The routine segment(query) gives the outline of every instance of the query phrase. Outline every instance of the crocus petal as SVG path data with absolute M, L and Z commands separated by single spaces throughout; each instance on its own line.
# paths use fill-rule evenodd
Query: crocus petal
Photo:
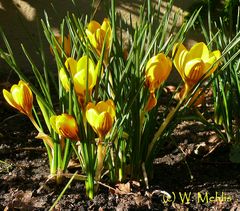
M 102 101 L 98 103 L 95 105 L 92 103 L 88 103 L 88 105 L 86 107 L 86 118 L 88 122 L 92 127 L 96 133 L 97 133 L 100 138 L 104 137 L 110 130 L 111 129 L 116 115 L 115 106 L 112 100 L 108 100 L 106 101 Z
M 57 127 L 59 132 L 63 137 L 69 138 L 75 140 L 77 139 L 78 135 L 78 127 L 76 122 L 74 118 L 70 115 L 66 114 L 63 114 L 57 117 L 56 125 L 56 129 Z
M 107 63 L 108 62 L 108 58 L 107 57 L 109 52 L 112 35 L 111 28 L 109 20 L 105 18 L 103 21 L 102 25 L 95 21 L 91 21 L 88 25 L 87 29 L 86 30 L 86 34 L 91 44 L 95 49 L 98 55 L 100 55 L 102 51 L 103 43 L 104 45 L 104 40 L 106 40 L 105 47 L 104 57 L 104 61 Z
M 94 125 L 96 125 L 96 121 L 98 117 L 99 114 L 98 113 L 95 109 L 92 108 L 90 109 L 87 108 L 86 111 L 86 118 L 88 122 L 92 127 L 96 133 L 98 133 L 97 131 L 97 127 Z
M 62 84 L 64 88 L 67 92 L 70 90 L 70 84 L 69 79 L 66 73 L 65 72 L 65 71 L 62 67 L 59 72 L 59 77 Z
M 192 46 L 192 47 L 188 53 L 186 57 L 186 61 L 192 60 L 193 59 L 198 58 L 204 61 L 205 59 L 206 61 L 209 57 L 209 52 L 208 47 L 204 44 L 206 43 L 200 42 L 196 44 Z
M 63 45 L 63 49 L 66 55 L 69 56 L 70 56 L 71 52 L 71 41 L 69 33 L 67 37 L 65 35 L 64 38 L 64 42 L 62 42 L 62 37 L 60 36 L 55 36 L 56 39 L 59 44 L 59 45 Z M 57 50 L 60 54 L 62 50 L 61 50 L 57 44 L 56 45 Z M 53 51 L 51 47 L 50 46 L 50 50 L 53 55 Z
M 77 72 L 85 70 L 83 71 L 85 71 L 85 75 L 86 75 L 88 70 L 88 80 L 92 80 L 90 81 L 88 81 L 89 87 L 91 89 L 95 86 L 97 78 L 97 69 L 95 68 L 95 64 L 88 56 L 85 56 L 81 57 L 77 63 Z M 87 78 L 86 76 L 84 77 Z
M 71 54 L 71 41 L 69 33 L 67 37 L 64 37 L 64 50 L 67 56 L 70 56 Z
M 173 62 L 175 66 L 182 78 L 184 78 L 184 71 L 183 66 L 185 59 L 186 56 L 188 52 L 184 45 L 180 43 L 176 44 L 175 44 L 173 49 L 172 54 L 174 57 L 174 58 Z
M 74 88 L 75 88 L 77 94 L 81 95 L 85 95 L 86 94 L 86 90 L 92 91 L 90 90 L 93 88 L 92 77 L 89 73 L 88 76 L 86 70 L 82 69 L 81 71 L 77 72 L 77 75 L 76 73 L 73 79 L 74 84 Z M 88 83 L 88 88 L 87 85 L 87 81 Z
M 219 50 L 218 50 L 211 52 L 209 50 L 207 46 L 202 42 L 196 44 L 191 48 L 189 52 L 186 49 L 182 44 L 178 44 L 174 47 L 173 52 L 173 56 L 175 53 L 174 63 L 175 67 L 176 67 L 182 78 L 182 79 L 185 83 L 186 90 L 190 90 L 202 77 L 206 78 L 210 76 L 216 69 L 219 63 L 220 62 L 215 62 L 220 58 L 221 54 Z
M 96 45 L 94 47 L 97 49 L 100 54 L 101 52 L 101 50 L 104 43 L 105 35 L 106 37 L 106 32 L 104 30 L 100 29 L 98 29 L 95 34 L 95 38 L 94 36 L 96 43 Z M 106 39 L 106 46 L 108 46 L 108 43 Z
M 95 34 L 91 33 L 90 31 L 86 29 L 86 34 L 92 46 L 95 48 L 97 44 L 96 43 L 95 38 Z
M 146 84 L 151 92 L 154 92 L 155 90 L 156 89 L 160 87 L 160 86 L 168 77 L 172 68 L 172 63 L 170 59 L 166 57 L 163 53 L 161 53 L 149 59 L 149 61 L 147 62 L 145 75 L 146 79 Z
M 87 70 L 87 68 L 90 72 L 94 72 L 95 66 L 94 62 L 87 56 L 86 55 L 82 57 L 78 60 L 77 65 L 77 72 L 82 70 L 83 69 Z
M 194 82 L 200 81 L 198 80 L 203 76 L 204 72 L 204 64 L 201 59 L 193 59 L 189 61 L 188 61 L 185 66 L 185 70 L 184 75 L 185 73 L 186 80 Z
M 96 21 L 93 20 L 91 21 L 90 22 L 87 27 L 87 28 L 91 33 L 95 33 L 97 29 L 101 28 L 101 25 Z
M 31 91 L 28 86 L 25 85 L 27 84 L 24 84 L 22 85 L 23 89 L 23 95 L 24 97 L 23 101 L 23 105 L 22 105 L 25 111 L 30 111 L 32 110 L 33 100 L 33 96 Z
M 3 89 L 3 95 L 8 104 L 17 109 L 17 110 L 21 109 L 18 105 L 18 103 L 17 105 L 13 98 L 11 93 L 5 89 Z
M 65 114 L 65 113 L 58 116 L 52 116 L 50 119 L 50 123 L 52 127 L 55 131 L 56 132 L 60 135 L 65 138 L 68 138 L 72 140 L 79 140 L 78 133 L 78 127 L 76 121 L 74 117 L 68 114 Z
M 105 17 L 101 26 L 101 29 L 105 31 L 109 30 L 111 27 L 110 28 L 110 23 L 108 19 L 106 18 Z
M 54 131 L 56 131 L 59 135 L 59 131 L 57 127 L 56 128 L 56 124 L 57 116 L 55 115 L 53 116 L 51 116 L 50 119 L 50 123 Z
M 116 108 L 114 103 L 113 100 L 109 99 L 105 102 L 109 105 L 107 106 L 109 106 L 107 110 L 110 115 L 111 115 L 112 119 L 114 119 L 116 115 Z
M 214 50 L 216 51 L 211 52 L 209 56 L 211 58 L 212 56 L 216 56 L 215 57 L 217 61 L 221 56 L 221 52 L 218 50 Z
M 27 93 L 24 93 L 23 86 L 13 85 L 11 89 L 11 92 L 13 100 L 15 101 L 18 106 L 20 112 L 25 113 L 23 114 L 27 114 L 28 113 L 26 109 L 29 107 L 27 106 L 25 110 L 25 104 L 27 103 L 24 96 Z
M 110 99 L 104 102 L 104 101 L 99 102 L 96 106 L 95 109 L 100 113 L 107 111 L 114 120 L 116 114 L 115 113 L 115 107 L 114 102 Z
M 96 126 L 98 133 L 98 134 L 100 137 L 104 137 L 110 130 L 113 124 L 113 121 L 111 115 L 107 112 L 102 112 L 98 117 L 96 120 Z
M 23 81 L 20 80 L 18 84 L 14 84 L 11 88 L 9 93 L 7 90 L 3 90 L 3 95 L 6 100 L 10 105 L 18 110 L 22 113 L 26 115 L 30 115 L 32 112 L 33 100 L 33 96 L 31 91 L 27 84 Z
M 74 59 L 70 57 L 65 61 L 65 66 L 69 72 L 73 77 L 76 73 L 77 67 L 77 61 Z
M 154 93 L 150 93 L 150 95 L 148 99 L 148 101 L 144 109 L 147 113 L 148 112 L 153 109 L 156 105 L 157 104 L 157 100 Z

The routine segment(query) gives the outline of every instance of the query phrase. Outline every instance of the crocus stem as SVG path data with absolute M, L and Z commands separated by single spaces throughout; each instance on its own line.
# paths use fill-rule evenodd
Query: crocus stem
M 179 109 L 182 104 L 182 103 L 184 99 L 187 95 L 189 91 L 189 89 L 190 88 L 186 87 L 185 91 L 182 97 L 177 105 L 173 110 L 169 112 L 166 118 L 162 124 L 161 125 L 157 132 L 155 134 L 153 138 L 148 147 L 148 150 L 146 160 L 148 160 L 152 152 L 153 148 L 158 140 L 161 136 L 163 132 L 166 128 L 173 118 L 175 114 Z
M 93 199 L 94 195 L 94 178 L 92 172 L 88 172 L 87 177 L 86 184 L 85 182 L 86 186 L 86 190 L 87 194 L 90 199 Z
M 51 171 L 50 172 L 52 175 L 56 174 L 57 170 L 57 163 L 58 163 L 57 159 L 57 155 L 58 147 L 56 142 L 54 143 L 53 152 L 53 157 L 51 167 Z
M 28 115 L 29 118 L 32 123 L 39 133 L 36 137 L 38 139 L 42 139 L 46 145 L 47 144 L 52 150 L 53 148 L 53 142 L 51 138 L 43 132 L 44 131 L 40 128 L 32 115 Z
M 56 167 L 57 171 L 56 178 L 56 182 L 57 184 L 61 184 L 62 183 L 63 171 L 61 167 L 62 165 L 62 152 L 61 147 L 59 143 L 56 143 L 57 147 L 57 151 L 55 155 L 56 157 L 57 155 L 57 160 L 56 165 L 57 165 Z
M 101 178 L 101 174 L 103 167 L 103 163 L 105 158 L 106 150 L 102 143 L 102 138 L 99 138 L 97 149 L 97 164 L 95 176 L 95 180 L 98 182 Z M 98 186 L 100 185 L 96 184 L 95 189 L 96 192 L 98 190 Z
M 28 116 L 30 120 L 39 133 L 42 133 L 43 132 L 41 128 L 39 127 L 32 114 L 29 114 Z
M 62 165 L 62 169 L 65 171 L 66 170 L 69 159 L 69 154 L 71 154 L 71 150 L 70 149 L 71 145 L 71 141 L 68 139 L 67 138 L 65 147 L 64 152 Z

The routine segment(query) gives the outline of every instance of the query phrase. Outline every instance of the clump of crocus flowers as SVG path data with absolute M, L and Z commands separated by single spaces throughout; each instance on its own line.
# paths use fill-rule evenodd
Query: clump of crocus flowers
M 66 151 L 72 146 L 75 151 L 80 154 L 80 162 L 84 173 L 86 173 L 88 182 L 86 188 L 90 198 L 94 196 L 92 191 L 94 184 L 97 191 L 99 181 L 100 181 L 109 149 L 108 141 L 113 133 L 111 133 L 112 129 L 117 121 L 117 111 L 116 106 L 119 102 L 114 102 L 114 93 L 107 91 L 110 84 L 114 89 L 110 69 L 109 58 L 112 42 L 112 31 L 110 23 L 108 19 L 104 19 L 101 24 L 93 20 L 87 26 L 85 31 L 87 36 L 85 41 L 81 35 L 82 47 L 91 48 L 91 51 L 83 51 L 81 56 L 76 59 L 73 53 L 71 56 L 71 40 L 69 35 L 55 38 L 57 42 L 55 48 L 58 53 L 64 54 L 64 65 L 62 62 L 58 72 L 60 83 L 63 88 L 60 99 L 63 96 L 70 101 L 61 106 L 57 116 L 54 112 L 45 114 L 44 119 L 48 114 L 50 128 L 48 128 L 51 135 L 45 134 L 42 128 L 36 122 L 32 113 L 33 105 L 33 95 L 28 83 L 20 80 L 18 84 L 13 85 L 10 91 L 3 89 L 3 96 L 10 105 L 28 117 L 38 131 L 37 138 L 41 138 L 51 151 L 51 155 L 49 156 L 52 160 L 53 165 L 60 163 L 60 171 L 54 166 L 54 174 L 62 173 L 66 169 L 67 163 L 70 159 L 71 154 Z M 148 160 L 157 141 L 180 107 L 183 99 L 189 94 L 197 83 L 202 79 L 206 79 L 215 71 L 218 66 L 221 55 L 219 50 L 211 52 L 205 44 L 201 42 L 196 44 L 188 51 L 183 44 L 179 43 L 175 45 L 172 52 L 173 58 L 173 62 L 184 83 L 184 87 L 179 95 L 180 101 L 176 108 L 171 110 L 156 133 L 150 141 L 145 144 L 147 154 L 143 156 Z M 156 107 L 157 101 L 156 93 L 168 78 L 172 69 L 172 60 L 162 52 L 152 57 L 147 61 L 143 78 L 147 91 L 141 90 L 146 99 L 139 100 L 145 104 L 140 106 L 140 112 L 136 112 L 140 117 L 140 130 L 139 137 L 143 134 L 144 122 L 148 113 Z M 105 84 L 98 83 L 102 76 L 99 72 L 102 67 L 97 66 L 101 63 L 108 70 Z M 200 96 L 201 90 L 200 88 L 192 98 L 195 103 L 199 104 L 201 100 Z M 95 92 L 100 86 L 104 87 L 102 92 Z M 124 114 L 126 119 L 132 115 Z M 125 54 L 124 59 L 126 60 L 130 58 Z M 111 144 L 114 145 L 115 140 L 111 139 Z M 80 146 L 76 151 L 74 146 Z M 98 93 L 104 93 L 103 97 Z M 65 158 L 65 164 L 61 163 Z M 63 46 L 61 51 L 59 45 Z M 99 64 L 100 57 L 102 59 Z M 120 124 L 124 124 L 123 120 Z M 124 146 L 116 146 L 119 148 Z

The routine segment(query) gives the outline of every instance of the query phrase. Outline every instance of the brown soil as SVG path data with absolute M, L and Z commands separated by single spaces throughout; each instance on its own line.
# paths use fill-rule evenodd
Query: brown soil
M 239 202 L 240 198 L 240 165 L 229 162 L 229 145 L 224 143 L 211 131 L 207 127 L 200 123 L 195 121 L 185 121 L 178 125 L 173 134 L 164 144 L 163 150 L 159 153 L 158 157 L 154 162 L 154 174 L 148 190 L 143 186 L 139 186 L 135 183 L 131 184 L 131 191 L 126 194 L 114 194 L 105 187 L 101 187 L 100 191 L 91 202 L 85 195 L 84 184 L 78 181 L 73 181 L 70 188 L 66 192 L 54 210 L 171 210 L 239 210 L 240 206 Z M 34 138 L 36 134 L 30 122 L 22 115 L 17 113 L 4 102 L 1 95 L 0 102 L 0 210 L 48 210 L 57 198 L 68 181 L 66 179 L 63 185 L 59 186 L 54 185 L 51 181 L 47 182 L 49 169 L 46 152 L 42 143 Z M 182 201 L 183 194 L 189 198 Z M 171 195 L 171 199 L 167 198 L 167 194 Z

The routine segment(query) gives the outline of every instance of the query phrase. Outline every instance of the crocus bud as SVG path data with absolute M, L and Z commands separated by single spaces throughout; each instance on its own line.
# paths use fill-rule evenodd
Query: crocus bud
M 72 58 L 68 58 L 65 63 L 65 67 L 73 79 L 73 82 L 74 88 L 81 102 L 84 102 L 86 94 L 87 91 L 89 95 L 90 93 L 91 95 L 92 90 L 96 84 L 98 69 L 95 64 L 87 55 L 83 56 L 77 61 L 76 60 Z M 69 91 L 70 85 L 70 81 L 68 76 L 63 68 L 61 68 L 59 72 L 59 77 L 62 84 L 66 91 Z
M 112 100 L 109 100 L 105 101 L 101 101 L 98 103 L 96 105 L 90 102 L 87 106 L 86 109 L 86 118 L 88 122 L 92 127 L 97 134 L 98 134 L 99 138 L 102 138 L 109 132 L 113 125 L 116 113 L 115 112 L 116 109 L 115 108 L 114 102 Z
M 158 89 L 163 82 L 167 79 L 170 73 L 172 68 L 172 64 L 171 60 L 162 53 L 159 53 L 159 54 L 151 58 L 150 59 L 147 63 L 146 67 L 145 76 L 146 84 L 149 89 L 150 93 L 152 93 L 157 89 Z
M 18 84 L 15 84 L 11 87 L 10 92 L 5 89 L 3 89 L 3 95 L 6 101 L 13 107 L 18 110 L 22 113 L 28 116 L 31 116 L 32 114 L 33 101 L 33 97 L 32 92 L 28 85 L 28 84 L 21 80 L 20 80 Z
M 112 33 L 110 23 L 108 19 L 106 17 L 103 21 L 102 25 L 101 25 L 96 21 L 92 20 L 88 25 L 86 30 L 86 34 L 89 40 L 92 45 L 100 56 L 101 53 L 105 38 L 106 36 L 105 53 L 105 59 L 109 51 L 112 38 Z
M 55 132 L 62 136 L 62 137 L 71 139 L 72 140 L 79 140 L 78 131 L 78 126 L 76 121 L 74 117 L 68 114 L 64 113 L 62 114 L 57 116 L 55 115 L 50 118 L 50 123 Z

